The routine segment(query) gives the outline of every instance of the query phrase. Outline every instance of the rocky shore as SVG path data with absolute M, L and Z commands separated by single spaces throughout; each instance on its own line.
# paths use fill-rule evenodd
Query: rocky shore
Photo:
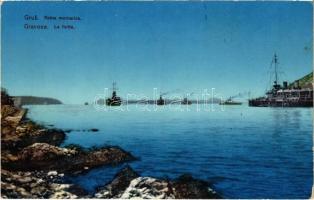
M 150 177 L 141 177 L 131 168 L 128 166 L 118 173 L 112 181 L 104 187 L 99 188 L 94 197 L 97 198 L 109 198 L 130 199 L 134 198 L 149 199 L 219 199 L 222 197 L 210 188 L 210 184 L 204 181 L 198 180 L 187 174 L 181 176 L 174 180 L 158 179 Z
M 85 149 L 76 145 L 72 145 L 65 147 L 59 147 L 66 137 L 64 130 L 47 128 L 37 124 L 26 118 L 27 109 L 19 108 L 14 106 L 12 98 L 1 90 L 1 192 L 1 193 L 1 198 L 108 198 L 205 198 L 220 198 L 219 194 L 212 190 L 207 182 L 197 180 L 188 175 L 183 175 L 175 180 L 166 180 L 149 177 L 142 177 L 128 166 L 120 171 L 111 182 L 98 189 L 95 194 L 89 194 L 81 187 L 72 183 L 67 182 L 64 176 L 69 175 L 74 176 L 81 173 L 86 172 L 96 167 L 107 165 L 116 165 L 135 160 L 134 156 L 118 147 L 108 147 Z

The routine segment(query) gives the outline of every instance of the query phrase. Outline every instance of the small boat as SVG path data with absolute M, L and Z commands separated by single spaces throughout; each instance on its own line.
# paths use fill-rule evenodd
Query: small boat
M 106 101 L 106 105 L 109 106 L 120 106 L 122 102 L 121 98 L 117 96 L 116 89 L 117 91 L 116 84 L 114 81 L 113 85 L 113 89 L 112 87 L 113 93 L 112 91 L 112 96 L 111 98 L 107 98 Z
M 237 102 L 232 100 L 232 98 L 230 98 L 225 101 L 220 102 L 219 105 L 242 105 L 242 102 Z

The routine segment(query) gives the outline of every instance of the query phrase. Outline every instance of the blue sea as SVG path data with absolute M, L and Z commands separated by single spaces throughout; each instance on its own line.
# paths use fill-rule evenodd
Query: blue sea
M 102 111 L 95 109 L 93 105 L 86 106 L 80 105 L 54 105 L 28 106 L 29 110 L 28 117 L 44 125 L 52 125 L 56 128 L 67 129 L 72 129 L 63 145 L 72 144 L 78 144 L 86 147 L 108 145 L 118 145 L 140 159 L 128 164 L 143 176 L 176 178 L 183 173 L 190 173 L 195 177 L 211 182 L 216 190 L 226 198 L 310 198 L 313 180 L 312 125 L 312 108 L 263 108 L 249 107 L 245 104 L 240 106 L 230 106 L 208 105 L 206 109 L 203 105 L 192 105 L 188 107 L 141 105 L 132 105 L 113 108 Z M 113 167 L 100 167 L 80 176 L 68 178 L 72 181 L 86 188 L 91 192 L 97 187 L 108 183 L 123 165 Z M 83 131 L 92 128 L 98 128 L 98 132 Z

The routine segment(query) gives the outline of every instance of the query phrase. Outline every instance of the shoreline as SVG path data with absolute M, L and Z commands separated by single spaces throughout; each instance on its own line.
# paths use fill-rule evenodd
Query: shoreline
M 89 171 L 94 168 L 107 165 L 112 166 L 130 162 L 137 159 L 133 155 L 117 146 L 94 148 L 85 149 L 77 145 L 69 145 L 65 147 L 59 147 L 66 138 L 66 131 L 58 129 L 50 128 L 39 125 L 26 117 L 27 113 L 27 109 L 15 107 L 13 104 L 9 95 L 2 93 L 1 106 L 1 158 L 2 169 L 1 172 L 1 188 L 2 198 L 136 198 L 216 198 L 222 198 L 215 191 L 211 189 L 211 185 L 207 182 L 195 179 L 189 175 L 183 175 L 174 180 L 166 180 L 149 177 L 142 177 L 138 174 L 129 166 L 124 168 L 113 178 L 111 182 L 100 187 L 96 190 L 95 194 L 90 194 L 83 188 L 78 185 L 65 181 L 65 175 L 75 176 Z

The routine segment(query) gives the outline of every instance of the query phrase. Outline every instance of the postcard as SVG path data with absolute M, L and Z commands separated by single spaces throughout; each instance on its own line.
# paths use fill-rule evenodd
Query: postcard
M 312 197 L 313 170 L 313 3 L 303 1 L 6 1 L 1 3 L 1 198 L 18 199 L 63 199 L 68 198 L 105 199 L 307 199 Z

